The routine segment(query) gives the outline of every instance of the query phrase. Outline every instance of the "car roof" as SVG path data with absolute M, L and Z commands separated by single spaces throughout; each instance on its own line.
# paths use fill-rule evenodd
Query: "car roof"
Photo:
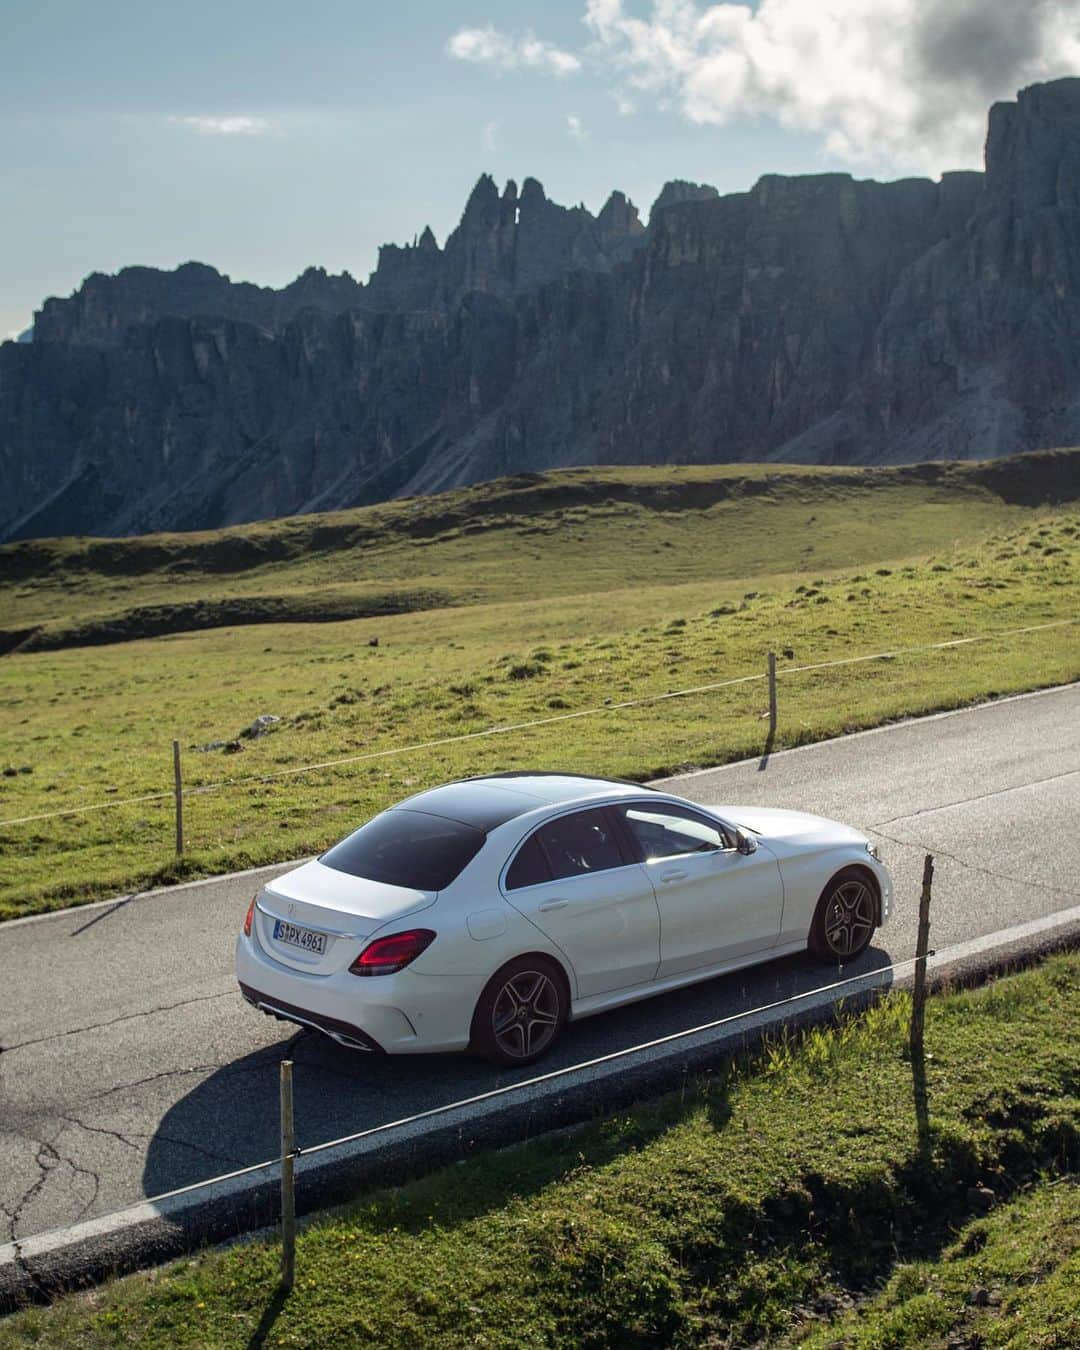
M 517 771 L 462 780 L 419 793 L 399 804 L 399 808 L 425 812 L 458 821 L 487 832 L 508 821 L 545 805 L 567 804 L 594 797 L 613 794 L 622 795 L 651 790 L 636 784 L 578 774 L 541 771 Z

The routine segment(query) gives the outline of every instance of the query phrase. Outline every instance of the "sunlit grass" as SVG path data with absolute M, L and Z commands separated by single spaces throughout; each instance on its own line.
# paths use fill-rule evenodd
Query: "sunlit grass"
M 137 604 L 201 586 L 234 594 L 247 585 L 264 594 L 351 568 L 367 568 L 381 590 L 430 583 L 463 599 L 455 606 L 356 621 L 235 627 L 0 658 L 0 820 L 170 791 L 173 737 L 182 741 L 186 787 L 227 786 L 186 799 L 186 857 L 174 859 L 171 799 L 0 828 L 0 918 L 175 879 L 306 855 L 317 850 L 387 802 L 443 779 L 496 769 L 558 767 L 637 778 L 754 755 L 763 748 L 765 692 L 761 682 L 606 713 L 605 706 L 763 671 L 770 648 L 780 655 L 780 748 L 984 697 L 1063 682 L 1080 675 L 1080 639 L 1073 627 L 817 672 L 786 674 L 793 667 L 1077 617 L 1078 512 L 1015 508 L 967 484 L 952 494 L 902 482 L 873 498 L 828 474 L 806 473 L 761 496 L 722 501 L 706 510 L 658 511 L 620 503 L 580 509 L 575 539 L 543 515 L 464 538 L 397 540 L 207 580 L 156 572 L 134 578 L 60 571 L 50 582 L 9 583 L 7 594 L 56 623 L 114 601 Z M 589 708 L 598 715 L 402 754 L 382 752 Z M 343 756 L 365 757 L 345 766 L 263 781 L 263 776 Z M 259 739 L 239 735 L 264 712 L 280 719 Z M 424 574 L 408 569 L 413 554 L 423 555 Z

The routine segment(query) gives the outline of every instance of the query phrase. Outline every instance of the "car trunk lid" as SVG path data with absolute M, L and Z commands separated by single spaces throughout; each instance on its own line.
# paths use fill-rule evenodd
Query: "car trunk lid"
M 268 884 L 257 896 L 256 925 L 259 943 L 277 962 L 313 975 L 328 975 L 350 964 L 374 932 L 393 922 L 433 905 L 437 892 L 400 887 L 356 877 L 328 867 L 314 860 Z

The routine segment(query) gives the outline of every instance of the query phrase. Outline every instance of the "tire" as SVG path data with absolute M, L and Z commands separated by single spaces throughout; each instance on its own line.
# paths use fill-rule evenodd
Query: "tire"
M 489 981 L 479 999 L 473 1016 L 470 1050 L 497 1065 L 519 1065 L 531 1063 L 547 1052 L 558 1038 L 566 1021 L 569 1008 L 569 990 L 563 973 L 554 960 L 538 955 L 518 958 L 505 965 Z
M 879 899 L 876 884 L 862 869 L 849 867 L 832 878 L 819 900 L 809 935 L 809 948 L 820 960 L 833 964 L 855 960 L 869 946 L 878 923 Z

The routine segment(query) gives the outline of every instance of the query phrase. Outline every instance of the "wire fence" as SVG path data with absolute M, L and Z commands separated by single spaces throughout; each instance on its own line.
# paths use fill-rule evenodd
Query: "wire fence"
M 813 999 L 831 995 L 829 1007 L 835 1012 L 843 1008 L 845 993 L 886 994 L 894 985 L 897 974 L 906 971 L 918 972 L 921 964 L 947 965 L 959 952 L 969 956 L 972 943 L 968 940 L 932 950 L 927 946 L 928 924 L 916 955 L 812 987 L 787 996 L 578 1062 L 496 1087 L 306 1147 L 293 1143 L 289 1154 L 294 1158 L 307 1158 L 371 1140 L 460 1111 L 473 1108 L 593 1070 L 754 1019 L 771 1018 L 761 1030 L 763 1038 L 779 1020 L 769 1016 Z M 143 1199 L 140 1204 L 158 1205 L 282 1166 L 282 1157 L 274 1157 Z M 1080 923 L 1080 906 L 1022 925 L 1020 929 L 988 934 L 974 945 L 1014 950 L 1012 940 L 1020 930 L 1043 929 L 1055 924 Z M 276 1057 L 267 1059 L 268 1071 L 280 1063 Z M 107 1214 L 90 1221 L 97 1224 L 113 1216 Z M 50 1230 L 54 1233 L 68 1232 L 72 1225 Z
M 920 958 L 914 956 L 867 972 L 808 989 L 782 999 L 764 1004 L 576 1063 L 500 1086 L 314 1145 L 294 1147 L 294 1156 L 307 1158 L 442 1116 L 458 1110 L 470 1108 L 609 1064 L 750 1019 L 767 1015 L 806 1000 L 861 985 L 880 988 L 885 977 L 914 966 Z M 282 1158 L 274 1157 L 146 1198 L 139 1203 L 158 1204 L 279 1166 Z M 931 955 L 938 957 L 946 955 L 952 948 L 944 948 Z M 277 1068 L 277 1057 L 267 1060 L 267 1068 Z M 54 1232 L 66 1231 L 62 1226 Z
M 813 663 L 776 668 L 682 688 L 506 724 L 284 768 L 233 777 L 180 789 L 184 799 L 254 784 L 261 784 L 314 772 L 493 738 L 558 724 L 706 694 L 733 687 L 788 678 L 797 675 L 984 643 L 1075 625 L 1080 618 L 1073 617 L 935 642 L 895 648 Z M 174 787 L 151 793 L 0 819 L 0 828 L 66 817 L 78 816 L 171 799 L 178 793 Z
M 809 1000 L 829 996 L 830 1008 L 842 1007 L 845 991 L 874 994 L 887 991 L 900 971 L 915 970 L 927 959 L 924 933 L 922 953 L 792 994 L 576 1063 L 499 1086 L 309 1146 L 289 1145 L 289 1159 L 321 1155 L 383 1136 L 540 1087 L 719 1030 L 764 1018 L 770 1019 L 762 1034 L 781 1019 L 772 1017 Z M 254 774 L 187 789 L 189 795 L 318 770 L 537 727 L 768 680 L 775 670 L 770 662 L 770 670 L 542 718 L 356 755 L 346 756 L 269 773 Z M 1050 622 L 783 668 L 774 674 L 783 677 L 920 653 L 960 647 L 1075 625 L 1080 619 L 1070 618 Z M 274 1157 L 147 1198 L 140 1203 L 159 1205 L 282 1166 L 282 1158 Z M 167 791 L 21 818 L 0 821 L 0 825 L 75 814 L 139 802 L 168 799 L 173 793 Z M 940 963 L 971 945 L 964 941 L 928 953 Z M 1050 918 L 1080 920 L 1080 907 Z M 51 1230 L 56 1233 L 69 1232 L 69 1226 Z M 988 935 L 1004 941 L 1005 933 Z M 108 1220 L 108 1214 L 93 1221 Z

